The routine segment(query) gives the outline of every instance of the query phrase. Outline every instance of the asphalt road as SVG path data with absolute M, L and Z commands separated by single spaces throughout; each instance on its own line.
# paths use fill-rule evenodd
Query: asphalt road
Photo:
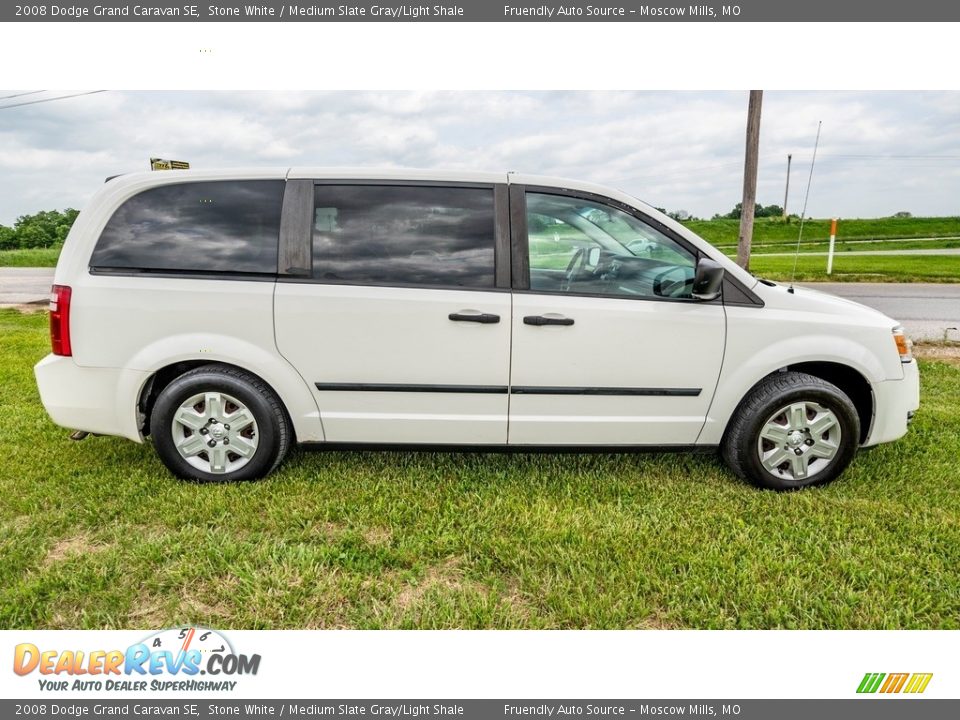
M 960 284 L 916 283 L 795 283 L 800 285 L 843 297 L 879 310 L 900 322 L 914 339 L 933 340 L 960 340 Z
M 850 299 L 877 309 L 902 323 L 915 339 L 938 340 L 960 340 L 960 284 L 897 283 L 796 283 Z M 0 268 L 0 307 L 32 303 L 46 303 L 54 272 L 51 268 Z
M 54 274 L 54 268 L 36 268 L 0 267 L 0 307 L 7 307 L 24 304 L 42 303 L 48 301 Z

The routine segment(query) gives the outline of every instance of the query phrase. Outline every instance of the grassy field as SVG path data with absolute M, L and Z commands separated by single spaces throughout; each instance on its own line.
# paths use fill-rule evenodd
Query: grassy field
M 38 249 L 8 250 L 0 251 L 0 267 L 55 267 L 61 248 L 36 248 Z
M 845 255 L 848 251 L 948 248 L 960 248 L 959 240 L 861 242 L 838 244 L 832 274 L 826 275 L 826 255 L 807 255 L 803 253 L 826 252 L 827 245 L 816 242 L 804 242 L 797 266 L 796 281 L 929 282 L 960 282 L 960 255 L 928 255 L 879 256 Z M 567 266 L 581 236 L 573 229 L 560 227 L 530 235 L 531 268 L 563 269 Z M 796 246 L 795 237 L 792 245 L 774 244 L 765 246 L 754 244 L 750 268 L 755 275 L 779 281 L 790 281 L 795 258 L 769 254 L 792 252 Z M 731 257 L 736 253 L 735 246 L 724 249 Z M 710 221 L 725 225 L 735 221 Z M 657 258 L 665 261 L 669 258 L 661 255 Z
M 866 282 L 960 282 L 960 255 L 944 256 L 846 256 L 839 254 L 834 258 L 833 275 L 826 275 L 826 256 L 800 256 L 797 262 L 796 281 Z M 771 257 L 757 254 L 751 256 L 750 269 L 755 276 L 786 282 L 791 279 L 795 258 L 784 256 Z
M 796 280 L 802 281 L 960 282 L 960 256 L 909 256 L 895 257 L 873 256 L 843 256 L 844 252 L 878 250 L 960 248 L 960 239 L 935 239 L 960 237 L 960 218 L 888 218 L 845 220 L 841 221 L 833 276 L 825 275 L 826 257 L 801 255 Z M 792 258 L 763 256 L 769 253 L 791 252 L 795 246 L 798 228 L 797 222 L 786 223 L 779 219 L 757 218 L 751 268 L 755 274 L 782 282 L 791 278 Z M 688 221 L 687 226 L 729 254 L 735 253 L 739 220 Z M 55 267 L 59 248 L 30 250 L 0 251 L 0 267 Z M 538 254 L 535 267 L 565 267 L 569 259 L 565 242 L 554 243 L 552 230 L 533 237 L 532 248 Z M 801 253 L 824 252 L 829 231 L 829 220 L 807 220 Z M 910 241 L 909 238 L 936 238 L 922 241 Z
M 944 217 L 922 218 L 907 218 L 841 219 L 838 224 L 838 239 L 843 241 L 895 238 L 960 237 L 960 217 Z M 756 218 L 754 229 L 754 244 L 759 247 L 770 243 L 796 243 L 799 227 L 799 220 L 795 219 L 788 223 L 779 218 Z M 740 220 L 724 220 L 687 221 L 683 224 L 716 246 L 737 245 Z M 823 242 L 829 238 L 830 219 L 807 219 L 804 226 L 804 243 Z
M 835 245 L 835 253 L 876 251 L 960 248 L 960 238 L 956 239 L 939 239 L 856 241 L 845 242 L 838 240 Z M 770 243 L 752 247 L 753 255 L 776 253 L 794 253 L 796 249 L 796 238 L 791 242 L 774 244 Z M 804 241 L 801 245 L 801 253 L 827 252 L 829 248 L 828 242 L 808 242 Z M 719 249 L 732 254 L 736 252 L 736 245 L 726 245 Z
M 172 480 L 147 445 L 103 437 L 73 443 L 45 417 L 37 396 L 30 366 L 47 351 L 46 315 L 0 311 L 0 570 L 0 628 L 155 628 L 190 622 L 223 628 L 363 627 L 372 628 L 960 628 L 960 494 L 955 463 L 960 450 L 960 367 L 943 362 L 925 362 L 923 408 L 906 440 L 862 453 L 841 481 L 825 488 L 790 494 L 759 492 L 735 480 L 712 455 L 592 455 L 294 452 L 281 471 L 262 483 L 204 486 Z

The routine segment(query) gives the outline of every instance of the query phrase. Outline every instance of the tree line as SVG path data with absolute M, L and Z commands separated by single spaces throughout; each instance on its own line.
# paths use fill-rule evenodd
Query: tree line
M 70 208 L 61 211 L 55 210 L 43 211 L 30 215 L 23 215 L 17 218 L 12 227 L 0 224 L 0 250 L 7 250 L 60 247 L 80 211 Z
M 64 210 L 43 211 L 30 215 L 23 215 L 17 218 L 12 227 L 0 225 L 0 250 L 9 250 L 59 247 L 64 241 L 79 212 L 71 207 Z M 755 209 L 755 217 L 782 217 L 783 209 L 776 205 L 763 206 L 758 203 Z M 671 217 L 682 222 L 700 220 L 684 210 L 668 211 L 661 208 L 656 208 Z M 716 214 L 710 219 L 740 219 L 742 204 L 738 203 L 731 211 L 725 214 Z M 893 217 L 902 218 L 912 217 L 908 211 L 897 212 Z M 788 221 L 797 217 L 792 214 Z
M 772 217 L 779 218 L 783 216 L 783 207 L 773 204 L 764 206 L 759 203 L 755 204 L 755 217 L 759 218 Z M 673 211 L 668 211 L 663 208 L 655 208 L 674 219 L 682 222 L 689 221 L 699 221 L 701 219 L 682 209 Z M 732 219 L 739 220 L 742 212 L 742 203 L 737 203 L 732 210 L 726 213 L 716 213 L 710 219 L 714 220 L 727 219 Z M 795 218 L 795 215 L 791 215 L 790 218 Z

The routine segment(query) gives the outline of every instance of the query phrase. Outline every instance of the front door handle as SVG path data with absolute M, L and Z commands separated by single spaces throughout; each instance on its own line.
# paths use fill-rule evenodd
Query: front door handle
M 500 316 L 495 314 L 468 312 L 455 312 L 448 315 L 449 320 L 463 322 L 473 322 L 485 324 L 495 324 L 500 322 Z
M 574 319 L 565 317 L 555 317 L 540 315 L 533 315 L 529 316 L 525 316 L 523 319 L 524 324 L 536 326 L 553 325 L 570 326 L 574 324 Z

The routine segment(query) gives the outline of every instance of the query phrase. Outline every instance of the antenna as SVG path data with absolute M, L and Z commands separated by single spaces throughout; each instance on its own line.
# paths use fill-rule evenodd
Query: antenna
M 799 256 L 802 237 L 813 174 L 817 153 L 822 124 L 822 121 L 818 121 L 818 126 L 808 179 L 808 183 L 806 189 L 799 230 L 790 284 L 788 288 L 789 293 L 794 293 L 793 283 L 795 278 L 796 270 Z

